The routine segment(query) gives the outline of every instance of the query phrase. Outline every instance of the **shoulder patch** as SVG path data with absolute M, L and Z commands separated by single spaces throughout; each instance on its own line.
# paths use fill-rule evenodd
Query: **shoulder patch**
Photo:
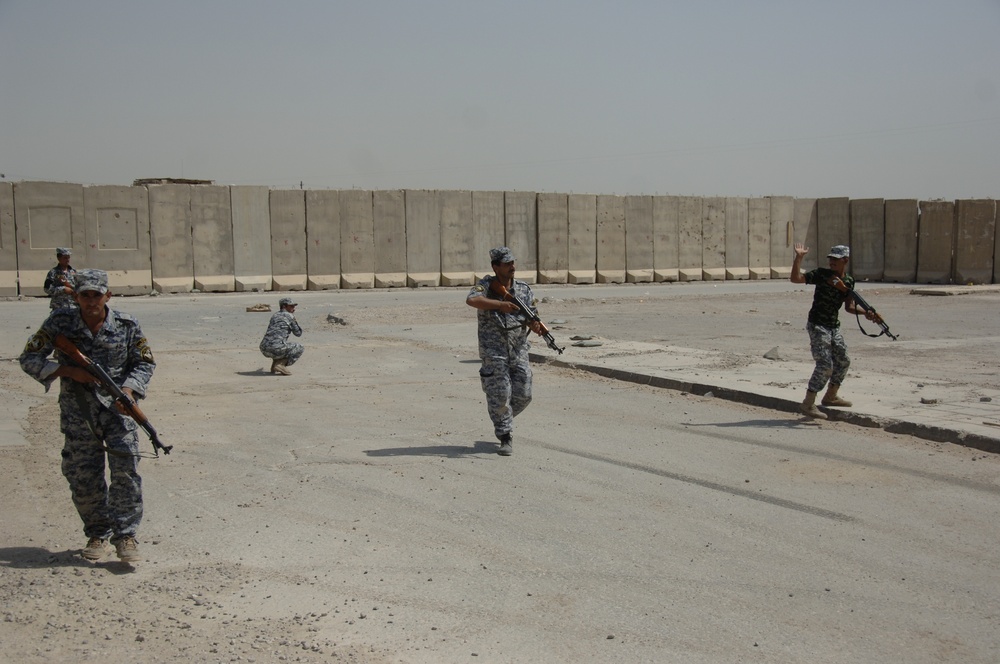
M 485 293 L 486 289 L 484 285 L 480 283 L 477 283 L 473 288 L 472 290 L 478 293 Z
M 44 330 L 39 328 L 28 340 L 24 349 L 24 353 L 35 353 L 39 352 L 48 345 L 51 345 L 51 336 Z
M 143 361 L 151 364 L 155 364 L 155 362 L 152 351 L 145 337 L 141 337 L 136 341 L 137 348 Z

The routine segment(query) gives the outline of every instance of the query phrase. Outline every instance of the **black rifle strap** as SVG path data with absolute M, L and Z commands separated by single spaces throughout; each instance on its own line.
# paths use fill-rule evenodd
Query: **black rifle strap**
M 883 330 L 878 334 L 873 334 L 869 333 L 865 330 L 861 324 L 860 319 L 860 315 L 856 308 L 855 313 L 860 331 L 866 336 L 870 337 L 875 338 L 882 336 L 886 334 L 885 330 Z

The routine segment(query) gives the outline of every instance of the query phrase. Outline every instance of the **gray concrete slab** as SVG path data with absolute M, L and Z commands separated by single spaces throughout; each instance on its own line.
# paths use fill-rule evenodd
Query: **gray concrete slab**
M 625 197 L 624 204 L 625 217 L 626 282 L 634 283 L 654 282 L 654 239 L 653 200 L 652 196 L 629 195 Z
M 702 268 L 702 279 L 706 281 L 726 280 L 726 199 L 722 197 L 706 197 L 702 202 L 702 226 L 701 230 Z
M 341 232 L 340 244 L 341 286 L 345 288 L 373 288 L 375 281 L 375 264 L 373 192 L 369 190 L 353 190 L 344 190 L 339 193 Z
M 625 200 L 624 196 L 604 195 L 597 195 L 597 254 L 596 273 L 597 283 L 619 284 L 626 282 L 626 253 Z
M 994 200 L 956 200 L 955 217 L 956 246 L 954 259 L 955 283 L 970 284 L 987 284 L 992 282 L 994 269 L 994 250 L 996 242 L 996 204 Z
M 859 281 L 882 281 L 884 276 L 885 228 L 884 199 L 857 199 L 850 201 L 850 236 L 851 258 L 849 264 L 850 273 Z
M 110 286 L 116 294 L 125 295 L 148 294 L 152 289 L 152 276 L 148 193 L 146 187 L 90 186 L 84 188 L 84 204 L 88 241 L 87 252 L 78 258 L 74 255 L 74 262 L 81 266 L 92 267 L 104 270 L 108 273 Z M 230 264 L 226 272 L 231 274 L 232 268 Z M 231 254 L 231 241 L 227 252 Z
M 174 184 L 146 185 L 149 204 L 151 260 L 153 290 L 162 293 L 190 292 L 194 287 L 194 265 L 192 239 L 191 185 Z
M 307 290 L 324 290 L 341 288 L 342 225 L 340 199 L 340 192 L 329 190 L 308 190 L 305 195 L 306 233 L 307 237 L 306 252 L 308 271 Z
M 438 192 L 440 216 L 440 282 L 442 286 L 470 286 L 475 282 L 474 235 L 474 226 L 472 220 L 472 191 L 449 190 Z
M 504 192 L 504 214 L 505 244 L 511 248 L 518 262 L 517 268 L 518 278 L 530 284 L 538 280 L 537 273 L 539 266 L 537 262 L 538 246 L 537 193 L 528 191 Z
M 919 224 L 917 250 L 917 282 L 922 283 L 934 283 L 945 284 L 951 281 L 953 274 L 953 265 L 952 252 L 954 237 L 954 203 L 950 201 L 920 201 L 919 206 Z
M 538 246 L 539 250 L 538 269 L 538 283 L 567 283 L 569 270 L 569 227 L 568 194 L 555 194 L 539 193 L 537 198 L 538 216 Z
M 405 194 L 407 251 L 407 285 L 413 287 L 432 287 L 440 285 L 441 275 L 441 257 L 440 200 L 435 190 L 407 190 Z
M 202 185 L 192 187 L 190 191 L 191 198 L 193 262 L 194 270 L 194 287 L 199 290 L 209 292 L 230 292 L 235 290 L 234 246 L 230 192 L 227 186 Z
M 0 182 L 0 296 L 12 296 L 18 293 L 17 279 L 18 281 L 16 243 L 14 217 L 14 206 L 13 185 L 9 182 Z
M 825 255 L 833 245 L 849 244 L 851 239 L 850 234 L 850 199 L 846 197 L 833 197 L 817 199 L 817 244 L 814 250 L 817 259 L 821 265 L 826 266 Z
M 270 190 L 269 195 L 272 282 L 271 289 L 280 291 L 287 290 L 306 290 L 308 276 L 305 198 L 303 190 Z
M 592 284 L 596 282 L 597 248 L 597 199 L 595 195 L 581 194 L 569 194 L 567 202 L 568 208 L 568 282 L 572 284 Z
M 769 255 L 771 268 L 770 277 L 777 279 L 787 279 L 791 271 L 791 265 L 794 255 L 795 232 L 796 228 L 795 215 L 795 202 L 793 198 L 784 196 L 769 197 L 770 207 L 769 211 L 770 231 Z
M 917 200 L 912 199 L 885 200 L 885 256 L 884 279 L 889 282 L 915 282 L 917 275 L 917 245 L 919 212 Z
M 749 212 L 749 199 L 738 197 L 726 197 L 725 202 L 725 279 L 730 280 L 750 279 L 749 246 L 750 231 Z M 766 240 L 763 246 L 767 246 Z
M 770 198 L 749 198 L 747 204 L 747 221 L 749 237 L 748 258 L 748 266 L 749 278 L 757 280 L 771 278 L 772 272 L 770 255 L 772 250 L 770 213 L 772 204 Z
M 684 196 L 680 198 L 678 203 L 679 233 L 679 266 L 678 273 L 680 282 L 701 281 L 703 278 L 702 262 L 703 258 L 702 244 L 703 240 L 703 214 L 702 210 L 703 200 L 699 197 Z
M 265 186 L 230 186 L 230 193 L 233 233 L 234 278 L 236 292 L 270 290 L 272 282 L 269 199 L 269 189 Z
M 403 190 L 378 190 L 373 192 L 373 212 L 375 259 L 375 288 L 403 287 L 406 285 L 406 243 L 405 194 Z
M 478 278 L 493 273 L 490 264 L 489 249 L 505 245 L 504 216 L 504 193 L 499 191 L 476 191 L 472 192 L 473 208 L 474 246 L 474 269 Z
M 676 282 L 679 277 L 679 198 L 675 196 L 654 196 L 652 201 L 653 247 L 653 258 L 654 282 Z

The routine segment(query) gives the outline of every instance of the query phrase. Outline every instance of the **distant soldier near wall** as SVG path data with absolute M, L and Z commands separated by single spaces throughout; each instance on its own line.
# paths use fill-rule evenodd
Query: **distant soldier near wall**
M 50 297 L 50 309 L 53 310 L 65 307 L 76 307 L 74 278 L 77 271 L 70 265 L 71 249 L 61 247 L 56 249 L 57 265 L 50 269 L 46 276 L 43 288 Z
M 304 352 L 304 346 L 298 343 L 288 342 L 289 335 L 301 336 L 303 332 L 294 315 L 297 304 L 290 298 L 280 298 L 279 303 L 280 310 L 271 316 L 268 327 L 259 347 L 261 352 L 264 356 L 273 360 L 270 370 L 271 374 L 284 375 L 292 375 L 288 367 L 296 362 Z

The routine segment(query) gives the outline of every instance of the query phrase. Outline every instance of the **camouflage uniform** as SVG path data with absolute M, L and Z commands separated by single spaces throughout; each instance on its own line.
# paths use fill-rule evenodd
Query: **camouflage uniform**
M 804 274 L 805 283 L 815 285 L 813 303 L 808 316 L 807 330 L 810 338 L 811 350 L 816 366 L 808 384 L 808 391 L 819 392 L 829 383 L 837 386 L 841 385 L 846 376 L 850 363 L 844 338 L 840 330 L 839 311 L 849 296 L 828 283 L 837 274 L 827 268 L 818 268 Z M 856 280 L 846 275 L 842 280 L 848 289 L 853 289 Z
M 480 373 L 482 388 L 486 395 L 489 415 L 493 423 L 497 438 L 502 440 L 513 431 L 513 419 L 526 408 L 532 399 L 532 373 L 528 355 L 530 347 L 529 331 L 522 316 L 492 311 L 477 310 L 479 352 L 482 362 Z M 491 275 L 482 279 L 473 286 L 466 299 L 482 296 L 497 300 L 502 299 L 491 291 L 490 286 L 497 276 Z M 514 279 L 510 292 L 530 307 L 534 308 L 534 297 L 531 289 L 525 282 Z
M 273 314 L 259 348 L 262 354 L 269 359 L 275 359 L 284 360 L 286 365 L 291 366 L 304 354 L 304 346 L 298 343 L 288 343 L 289 334 L 293 334 L 298 337 L 302 335 L 302 330 L 291 312 L 282 310 Z
M 125 537 L 134 537 L 143 515 L 142 482 L 137 470 L 139 449 L 136 423 L 129 417 L 119 414 L 111 397 L 95 384 L 83 384 L 62 376 L 60 380 L 60 427 L 65 439 L 62 455 L 62 471 L 69 483 L 73 501 L 83 522 L 85 535 L 92 538 L 110 539 L 113 544 Z M 56 335 L 63 334 L 86 356 L 104 368 L 121 387 L 131 389 L 137 398 L 143 398 L 155 367 L 153 355 L 136 319 L 132 315 L 106 308 L 106 320 L 95 336 L 83 321 L 79 309 L 64 308 L 53 311 L 29 340 L 19 359 L 22 369 L 49 389 L 55 378 L 52 374 L 60 364 L 70 364 L 60 351 L 51 359 Z M 110 470 L 110 486 L 105 479 L 105 451 L 102 442 L 111 451 L 106 458 Z
M 63 278 L 68 279 L 71 285 L 74 283 L 74 278 L 76 271 L 72 266 L 68 266 L 64 272 L 58 264 L 48 271 L 43 287 L 45 291 L 50 297 L 50 309 L 53 310 L 64 307 L 76 308 L 77 304 L 73 293 L 66 293 Z

